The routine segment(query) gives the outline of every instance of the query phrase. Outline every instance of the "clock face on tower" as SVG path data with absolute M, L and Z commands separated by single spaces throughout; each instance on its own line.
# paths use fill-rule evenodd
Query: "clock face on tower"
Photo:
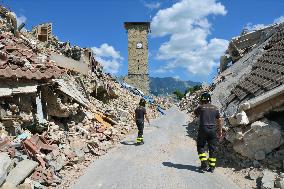
M 136 45 L 137 50 L 138 49 L 142 49 L 143 48 L 143 44 L 140 42 L 139 41 Z

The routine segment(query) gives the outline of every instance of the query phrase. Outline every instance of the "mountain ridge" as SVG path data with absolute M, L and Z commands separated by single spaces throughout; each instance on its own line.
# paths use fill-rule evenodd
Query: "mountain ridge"
M 150 77 L 150 90 L 151 94 L 157 95 L 171 95 L 174 91 L 178 90 L 182 92 L 185 92 L 187 89 L 196 85 L 201 85 L 201 83 L 200 82 L 188 81 L 184 81 L 176 78 L 170 77 L 166 77 L 162 78 L 158 77 Z

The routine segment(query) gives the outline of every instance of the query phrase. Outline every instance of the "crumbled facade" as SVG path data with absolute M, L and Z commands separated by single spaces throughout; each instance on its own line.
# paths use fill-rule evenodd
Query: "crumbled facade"
M 32 29 L 33 34 L 36 36 L 39 41 L 44 42 L 49 42 L 47 41 L 51 40 L 52 36 L 52 23 L 44 23 L 46 24 L 41 24 L 37 26 Z

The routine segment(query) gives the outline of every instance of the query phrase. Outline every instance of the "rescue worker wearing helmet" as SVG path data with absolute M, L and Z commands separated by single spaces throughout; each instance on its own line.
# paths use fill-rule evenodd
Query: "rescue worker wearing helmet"
M 137 145 L 144 144 L 143 129 L 144 131 L 144 120 L 146 119 L 149 124 L 150 124 L 149 118 L 148 118 L 145 106 L 146 106 L 146 102 L 145 99 L 142 98 L 139 103 L 139 105 L 135 110 L 135 119 L 138 130 L 138 134 L 136 142 Z
M 201 167 L 199 168 L 203 171 L 215 172 L 214 171 L 216 164 L 217 160 L 216 157 L 217 143 L 217 139 L 222 136 L 222 127 L 221 122 L 220 113 L 216 106 L 212 105 L 211 102 L 211 95 L 206 92 L 201 95 L 200 100 L 200 105 L 195 109 L 194 114 L 198 117 L 200 118 L 200 123 L 198 132 L 197 143 L 197 149 L 199 158 L 201 162 Z M 209 152 L 209 158 L 207 158 L 207 155 L 205 151 L 205 147 L 206 143 L 208 144 Z

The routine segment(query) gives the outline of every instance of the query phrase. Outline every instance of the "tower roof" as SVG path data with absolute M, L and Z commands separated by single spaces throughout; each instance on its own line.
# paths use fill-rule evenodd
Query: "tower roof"
M 124 26 L 127 31 L 130 27 L 136 26 L 140 26 L 147 27 L 145 28 L 149 31 L 147 32 L 150 32 L 150 22 L 124 22 Z

